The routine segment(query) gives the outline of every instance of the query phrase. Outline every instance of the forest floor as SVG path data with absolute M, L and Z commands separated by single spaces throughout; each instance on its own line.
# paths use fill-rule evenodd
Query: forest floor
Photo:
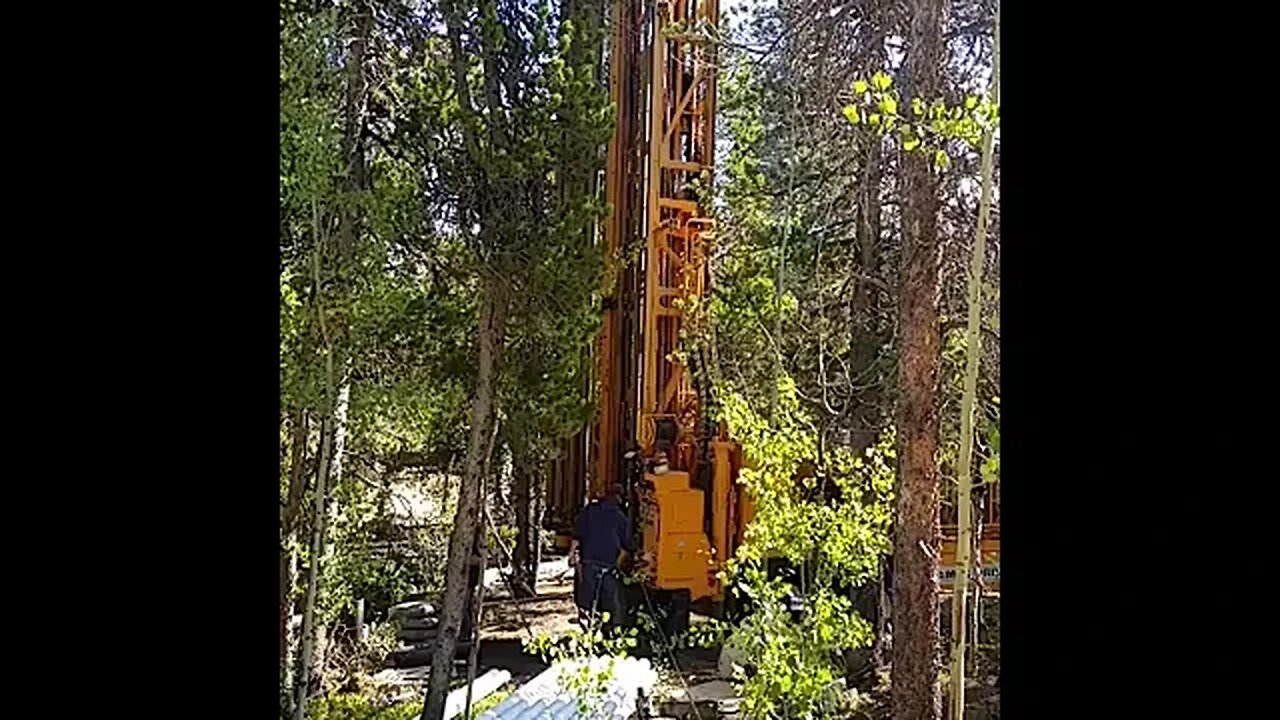
M 478 675 L 493 667 L 511 671 L 515 685 L 528 681 L 548 666 L 539 658 L 525 653 L 522 645 L 532 637 L 564 635 L 577 627 L 578 613 L 573 597 L 572 576 L 565 578 L 553 573 L 545 575 L 540 574 L 536 598 L 515 600 L 507 596 L 485 601 L 484 605 Z M 704 649 L 679 649 L 674 656 L 652 659 L 659 670 L 658 696 L 664 696 L 677 689 L 717 679 L 718 648 Z M 691 620 L 696 623 L 703 618 L 696 615 Z
M 567 579 L 557 578 L 538 582 L 538 597 L 520 600 L 502 598 L 485 602 L 478 673 L 482 673 L 491 668 L 505 668 L 513 674 L 512 686 L 517 686 L 527 681 L 547 667 L 540 658 L 524 653 L 523 643 L 532 637 L 562 635 L 577 627 L 578 612 L 573 600 L 573 586 L 571 577 Z M 684 648 L 662 658 L 652 658 L 660 676 L 653 696 L 659 701 L 689 687 L 718 679 L 717 671 L 719 648 Z M 696 623 L 704 618 L 695 614 L 691 620 Z
M 532 638 L 545 635 L 555 637 L 567 632 L 576 624 L 577 614 L 572 595 L 572 582 L 566 583 L 539 583 L 536 598 L 517 600 L 507 598 L 484 602 L 481 639 L 477 674 L 482 674 L 490 668 L 506 669 L 512 673 L 512 682 L 517 685 L 527 681 L 546 669 L 547 665 L 542 659 L 524 651 L 524 643 Z
M 571 582 L 538 585 L 538 597 L 516 600 L 505 598 L 485 601 L 481 635 L 482 643 L 504 640 L 525 640 L 541 635 L 561 635 L 568 631 L 577 623 L 577 609 L 573 602 Z
M 574 603 L 572 578 L 554 572 L 539 576 L 538 597 L 516 600 L 502 596 L 485 602 L 477 675 L 495 668 L 508 670 L 512 674 L 511 689 L 531 679 L 548 666 L 540 658 L 526 653 L 523 646 L 531 637 L 564 635 L 577 625 L 577 609 Z M 654 692 L 655 700 L 671 697 L 694 686 L 718 680 L 719 647 L 709 648 L 683 648 L 663 658 L 652 658 L 659 672 L 659 680 Z M 1000 713 L 1000 690 L 996 677 L 970 681 L 966 701 L 966 720 L 998 720 Z M 854 693 L 856 709 L 849 717 L 855 720 L 884 720 L 890 717 L 888 705 L 888 669 L 881 669 L 873 688 Z M 695 614 L 690 620 L 695 623 L 705 619 Z

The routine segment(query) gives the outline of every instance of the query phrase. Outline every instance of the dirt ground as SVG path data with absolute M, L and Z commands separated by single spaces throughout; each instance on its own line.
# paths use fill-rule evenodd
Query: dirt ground
M 538 597 L 518 600 L 503 597 L 485 601 L 481 626 L 481 642 L 478 660 L 478 675 L 494 667 L 511 671 L 513 685 L 522 684 L 546 669 L 547 665 L 538 657 L 524 652 L 523 646 L 530 638 L 545 635 L 558 636 L 572 628 L 577 616 L 572 596 L 572 584 L 563 582 L 538 583 Z
M 567 632 L 575 626 L 578 612 L 573 602 L 571 581 L 556 580 L 538 584 L 538 597 L 521 600 L 499 598 L 485 602 L 479 661 L 479 674 L 496 667 L 506 669 L 513 674 L 512 687 L 524 684 L 547 667 L 540 658 L 524 653 L 523 645 L 529 638 L 544 635 L 556 636 Z M 674 690 L 717 679 L 719 648 L 678 650 L 673 657 L 652 658 L 659 670 L 659 681 L 654 694 L 663 698 Z M 999 687 L 994 676 L 972 684 L 967 692 L 966 720 L 999 720 Z M 883 720 L 890 717 L 888 706 L 888 670 L 881 669 L 876 687 L 859 695 L 858 708 L 851 717 L 856 720 Z M 695 614 L 690 620 L 695 623 L 704 618 Z
M 550 582 L 538 584 L 538 597 L 519 600 L 504 598 L 485 602 L 481 630 L 480 673 L 491 667 L 506 668 L 512 672 L 515 680 L 521 683 L 547 667 L 540 658 L 523 653 L 523 643 L 531 638 L 544 635 L 559 636 L 576 627 L 577 611 L 572 594 L 572 582 Z M 681 672 L 671 670 L 672 658 L 653 659 L 660 669 L 659 688 L 675 688 L 685 684 L 691 685 L 715 678 L 719 654 L 717 649 L 683 649 L 677 652 L 674 659 Z M 701 618 L 695 615 L 691 622 L 698 622 Z
M 482 643 L 498 640 L 528 640 L 531 636 L 561 634 L 569 630 L 576 621 L 577 612 L 573 603 L 571 583 L 539 584 L 537 597 L 517 600 L 505 598 L 485 602 L 481 633 Z

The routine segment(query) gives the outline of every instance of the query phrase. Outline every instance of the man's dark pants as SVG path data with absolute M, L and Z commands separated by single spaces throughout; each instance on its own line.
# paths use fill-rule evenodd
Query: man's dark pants
M 609 612 L 608 625 L 615 628 L 621 625 L 624 613 L 619 577 L 616 567 L 588 561 L 584 561 L 579 567 L 577 575 L 577 605 L 585 611 L 598 613 Z

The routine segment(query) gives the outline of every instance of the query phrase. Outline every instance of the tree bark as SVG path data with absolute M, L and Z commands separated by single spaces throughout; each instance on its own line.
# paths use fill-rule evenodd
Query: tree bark
M 281 523 L 282 534 L 287 536 L 293 533 L 305 494 L 307 482 L 306 469 L 306 452 L 308 433 L 308 416 L 304 409 L 298 408 L 291 413 L 290 420 L 291 431 L 290 442 L 289 484 L 285 506 L 282 510 Z
M 939 440 L 938 396 L 941 340 L 939 322 L 940 285 L 939 274 L 940 261 L 937 217 L 940 204 L 930 158 L 923 153 L 902 153 L 903 255 L 900 276 L 898 317 L 900 340 L 899 349 L 897 438 L 899 463 L 894 530 L 893 627 L 891 694 L 894 720 L 939 720 L 941 713 L 937 579 L 939 536 L 939 497 L 937 455 Z M 911 19 L 906 74 L 911 96 L 928 102 L 941 95 L 940 75 L 945 57 L 944 29 L 947 5 L 941 0 L 911 0 L 909 12 Z
M 441 606 L 438 641 L 433 651 L 422 716 L 422 720 L 442 720 L 455 651 L 465 612 L 470 579 L 469 566 L 479 514 L 480 497 L 487 456 L 491 449 L 495 415 L 497 365 L 504 342 L 507 298 L 500 279 L 490 270 L 483 276 L 479 310 L 477 380 L 470 424 L 470 433 L 445 572 L 445 588 Z M 460 124 L 467 157 L 478 181 L 477 191 L 459 200 L 459 216 L 474 216 L 480 225 L 480 237 L 475 239 L 482 269 L 489 253 L 496 250 L 494 189 L 484 171 L 484 154 L 475 125 L 480 115 L 474 106 L 468 76 L 468 54 L 462 43 L 462 30 L 466 9 L 453 2 L 443 2 L 441 8 L 445 20 L 450 49 L 452 74 L 462 117 Z M 499 118 L 489 117 L 486 122 L 493 150 Z M 486 61 L 486 85 L 491 91 L 496 80 Z M 493 113 L 500 113 L 500 107 L 492 107 Z
M 891 593 L 891 577 L 890 568 L 892 561 L 892 557 L 886 557 L 876 584 L 878 599 L 875 627 L 875 643 L 873 647 L 872 662 L 877 669 L 883 666 L 890 661 L 892 652 L 891 621 L 892 606 L 890 601 Z
M 467 609 L 469 629 L 468 639 L 470 643 L 467 666 L 465 699 L 462 714 L 463 719 L 471 716 L 472 691 L 475 680 L 480 646 L 480 633 L 483 619 L 484 577 L 486 572 L 488 555 L 487 526 L 491 521 L 484 489 L 493 479 L 492 468 L 493 440 L 497 435 L 495 426 L 486 455 L 481 478 L 481 507 L 478 512 L 487 522 L 476 522 L 471 561 L 479 567 L 475 579 L 468 589 L 474 602 Z
M 326 498 L 324 532 L 321 537 L 321 551 L 319 568 L 329 566 L 334 553 L 334 539 L 327 529 L 336 525 L 340 508 L 339 504 L 333 496 L 333 490 L 342 483 L 350 399 L 350 379 L 346 377 L 338 390 L 336 406 L 333 411 L 332 428 L 333 436 L 327 492 L 330 497 Z M 316 624 L 316 644 L 310 657 L 312 684 L 322 686 L 327 653 L 331 645 L 329 633 L 332 629 L 322 617 Z M 323 591 L 323 576 L 317 590 L 317 595 Z M 349 377 L 349 370 L 344 375 Z
M 880 194 L 882 154 L 879 141 L 873 140 L 867 152 L 856 234 L 859 250 L 859 265 L 862 275 L 868 278 L 876 278 L 880 254 L 881 212 Z M 883 338 L 877 331 L 877 289 L 871 282 L 859 279 L 855 283 L 851 306 L 852 355 L 851 372 L 855 378 L 867 377 L 871 367 L 876 361 Z M 851 450 L 859 457 L 877 441 L 881 426 L 881 400 L 885 391 L 878 389 L 865 390 L 853 410 L 851 420 Z
M 285 505 L 282 509 L 281 523 L 280 574 L 279 602 L 280 606 L 279 632 L 280 633 L 281 688 L 292 689 L 292 665 L 289 659 L 294 656 L 293 648 L 294 640 L 289 630 L 293 613 L 292 595 L 296 577 L 296 523 L 305 493 L 306 475 L 307 415 L 303 409 L 297 408 L 290 413 L 289 483 Z M 292 693 L 287 691 L 286 696 L 292 697 Z
M 542 559 L 543 550 L 542 533 L 542 525 L 544 517 L 546 497 L 545 486 L 541 481 L 545 474 L 541 472 L 533 481 L 538 483 L 537 490 L 533 495 L 531 523 L 531 530 L 533 549 L 533 566 L 535 581 Z M 536 591 L 536 584 L 532 587 Z
M 495 378 L 503 347 L 507 307 L 507 296 L 501 280 L 491 275 L 485 278 L 480 310 L 477 384 L 473 404 L 468 451 L 450 543 L 440 618 L 440 631 L 433 657 L 422 718 L 426 720 L 442 720 L 456 645 L 461 628 L 470 584 L 468 569 L 480 516 L 480 495 L 487 454 L 491 451 L 495 411 Z
M 320 570 L 319 561 L 322 551 L 326 517 L 325 503 L 330 465 L 332 434 L 327 431 L 331 423 L 326 417 L 321 424 L 321 448 L 320 463 L 315 492 L 310 559 L 308 563 L 308 582 L 303 612 L 301 647 L 299 655 L 299 669 L 294 710 L 294 720 L 303 720 L 312 669 L 311 661 L 316 634 L 314 630 L 316 603 Z M 332 378 L 332 354 L 326 360 L 327 370 Z
M 297 642 L 297 635 L 292 630 L 293 605 L 292 600 L 293 590 L 297 576 L 296 560 L 297 556 L 294 544 L 291 540 L 281 552 L 281 583 L 280 634 L 281 640 L 280 673 L 281 719 L 293 716 L 294 708 L 295 668 L 298 655 L 295 649 Z
M 307 595 L 304 611 L 304 626 L 295 718 L 302 720 L 305 713 L 305 701 L 313 676 L 318 683 L 322 680 L 328 628 L 315 618 L 321 569 L 333 551 L 325 531 L 338 509 L 328 502 L 327 493 L 341 480 L 350 392 L 349 353 L 343 351 L 346 335 L 345 327 L 326 327 L 322 304 L 318 302 L 318 318 L 326 353 L 326 411 L 321 430 L 323 443 L 328 449 L 321 458 L 317 494 Z M 365 52 L 372 29 L 372 15 L 367 8 L 356 2 L 348 9 L 355 29 L 349 41 L 345 61 L 343 161 L 347 167 L 338 204 L 338 229 L 334 244 L 336 265 L 330 276 L 340 290 L 347 287 L 358 249 L 360 219 L 359 193 L 365 189 L 366 181 L 363 139 L 364 109 L 367 92 L 367 81 L 364 64 Z M 321 297 L 320 253 L 329 247 L 327 234 L 321 232 L 318 211 L 314 210 L 315 240 L 314 279 L 317 299 Z
M 963 718 L 966 641 L 969 619 L 967 603 L 974 542 L 972 516 L 972 468 L 974 421 L 981 350 L 982 280 L 985 263 L 986 232 L 991 203 L 993 152 L 993 132 L 988 128 L 983 134 L 981 172 L 981 194 L 968 288 L 968 325 L 966 335 L 966 369 L 961 406 L 961 433 L 957 474 L 958 480 L 957 502 L 958 516 L 956 575 L 953 601 L 951 667 L 951 698 L 953 718 Z M 999 106 L 999 11 L 997 7 L 996 15 L 993 59 L 992 102 Z
M 294 541 L 290 539 L 282 550 L 280 559 L 281 587 L 280 604 L 280 632 L 281 644 L 280 667 L 280 684 L 282 703 L 282 717 L 289 717 L 293 715 L 296 660 L 299 656 L 296 647 L 298 638 L 292 627 L 292 618 L 294 613 L 293 588 L 297 581 L 297 554 Z
M 518 466 L 515 473 L 514 504 L 517 531 L 513 559 L 513 593 L 520 597 L 529 597 L 528 589 L 536 590 L 536 575 L 537 571 L 536 556 L 537 529 L 533 511 L 535 506 L 533 495 L 536 475 L 526 466 Z
M 343 180 L 344 206 L 339 218 L 337 246 L 344 269 L 348 269 L 355 257 L 361 216 L 358 210 L 358 194 L 366 188 L 366 170 L 364 140 L 364 118 L 368 87 L 364 63 L 368 42 L 372 29 L 373 13 L 360 2 L 353 2 L 350 10 L 355 30 L 349 41 L 344 72 L 345 76 L 343 158 L 348 170 Z

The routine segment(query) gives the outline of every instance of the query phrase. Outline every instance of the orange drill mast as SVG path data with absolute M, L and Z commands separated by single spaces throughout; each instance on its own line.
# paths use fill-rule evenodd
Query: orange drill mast
M 703 31 L 718 24 L 718 0 L 614 0 L 609 55 L 610 89 L 618 115 L 608 153 L 605 194 L 612 211 L 604 222 L 603 240 L 607 257 L 604 322 L 594 351 L 598 418 L 586 435 L 570 442 L 563 459 L 551 470 L 548 522 L 563 532 L 582 503 L 584 491 L 598 496 L 608 482 L 623 482 L 629 452 L 645 464 L 633 489 L 650 587 L 688 592 L 692 600 L 722 596 L 715 574 L 730 554 L 745 519 L 736 478 L 742 453 L 706 415 L 706 386 L 695 386 L 687 341 L 696 331 L 709 283 L 708 244 L 714 240 L 714 223 L 703 205 L 702 194 L 710 189 L 714 169 L 715 51 Z

